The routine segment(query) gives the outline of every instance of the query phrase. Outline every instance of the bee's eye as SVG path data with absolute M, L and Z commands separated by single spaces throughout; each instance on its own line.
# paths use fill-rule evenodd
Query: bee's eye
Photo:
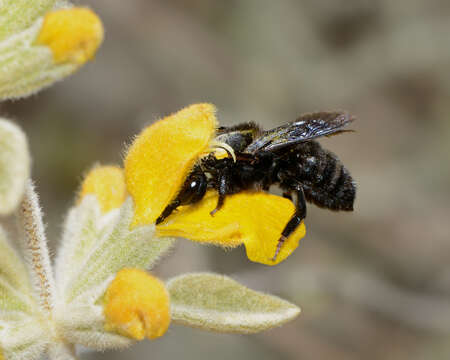
M 202 199 L 206 191 L 208 182 L 206 177 L 203 172 L 197 172 L 199 173 L 194 173 L 190 175 L 186 181 L 184 186 L 182 190 L 179 195 L 179 198 L 182 204 L 186 205 L 187 204 L 194 203 Z

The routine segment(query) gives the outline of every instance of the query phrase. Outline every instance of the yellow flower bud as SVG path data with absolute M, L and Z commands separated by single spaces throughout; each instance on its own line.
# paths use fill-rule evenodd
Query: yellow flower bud
M 124 269 L 119 271 L 107 290 L 105 296 L 104 312 L 106 319 L 105 330 L 119 333 L 120 334 L 137 340 L 141 340 L 145 337 L 152 339 L 162 336 L 168 328 L 170 321 L 170 311 L 169 296 L 164 285 L 161 281 L 142 270 L 134 269 Z
M 48 46 L 51 49 L 55 63 L 74 63 L 80 65 L 93 58 L 97 49 L 103 40 L 104 31 L 101 21 L 96 14 L 87 8 L 75 8 L 63 9 L 49 12 L 45 15 L 43 24 L 40 32 L 36 40 L 36 44 Z
M 101 210 L 105 213 L 113 209 L 121 206 L 125 199 L 127 193 L 123 171 L 121 168 L 114 166 L 98 166 L 91 170 L 85 178 L 82 185 L 79 197 L 80 201 L 85 196 L 89 194 L 95 195 L 101 207 Z

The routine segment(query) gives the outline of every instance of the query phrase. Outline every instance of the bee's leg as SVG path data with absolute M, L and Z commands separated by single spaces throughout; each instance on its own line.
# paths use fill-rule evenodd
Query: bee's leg
M 225 196 L 230 193 L 230 173 L 228 170 L 224 169 L 225 170 L 221 172 L 219 176 L 218 189 L 218 193 L 219 195 L 217 204 L 215 209 L 210 212 L 210 216 L 214 216 L 215 213 L 220 210 L 223 205 L 225 200 Z
M 217 204 L 215 209 L 210 212 L 210 215 L 212 216 L 216 215 L 214 214 L 220 210 L 224 203 L 225 197 L 225 195 L 219 193 L 219 196 Z
M 283 244 L 289 237 L 297 228 L 306 216 L 306 203 L 303 188 L 299 186 L 296 192 L 297 196 L 296 206 L 296 210 L 294 214 L 286 225 L 284 229 L 278 242 L 275 254 L 271 261 L 275 261 L 281 249 Z

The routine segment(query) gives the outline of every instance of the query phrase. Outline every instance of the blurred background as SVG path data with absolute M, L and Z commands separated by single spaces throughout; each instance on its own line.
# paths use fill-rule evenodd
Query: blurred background
M 359 185 L 354 213 L 335 213 L 308 206 L 307 235 L 293 255 L 275 268 L 249 262 L 242 247 L 229 252 L 180 240 L 174 252 L 154 270 L 163 279 L 190 271 L 212 271 L 227 274 L 254 289 L 274 293 L 302 307 L 301 317 L 278 329 L 251 336 L 213 334 L 173 325 L 161 340 L 143 342 L 125 351 L 83 355 L 87 359 L 334 359 L 381 359 L 385 360 L 450 359 L 450 2 L 441 0 L 322 0 L 249 0 L 243 1 L 171 0 L 98 0 L 84 3 L 92 7 L 104 21 L 107 37 L 94 62 L 67 80 L 31 98 L 1 104 L 0 113 L 17 120 L 29 136 L 34 161 L 33 172 L 42 201 L 54 250 L 57 244 L 64 214 L 72 203 L 82 174 L 95 163 L 121 163 L 124 146 L 146 125 L 189 104 L 208 101 L 217 105 L 220 124 L 227 125 L 253 120 L 269 128 L 295 119 L 300 113 L 318 110 L 347 109 L 359 119 L 353 126 L 357 132 L 322 140 L 321 144 L 338 154 Z

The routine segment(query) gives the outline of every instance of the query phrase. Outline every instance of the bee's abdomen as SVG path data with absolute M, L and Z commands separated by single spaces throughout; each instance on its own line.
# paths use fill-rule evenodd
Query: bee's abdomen
M 341 161 L 331 152 L 322 148 L 318 143 L 313 141 L 302 144 L 296 150 L 296 177 L 302 185 L 304 192 L 307 201 L 311 202 L 320 207 L 324 207 L 333 210 L 337 210 L 352 211 L 356 192 L 355 184 L 349 172 L 343 165 Z
M 355 185 L 351 176 L 346 168 L 341 164 L 335 168 L 337 168 L 332 177 L 328 178 L 325 178 L 331 180 L 327 183 L 318 184 L 316 183 L 305 182 L 303 186 L 304 191 L 307 201 L 311 202 L 318 206 L 328 208 L 332 210 L 339 210 L 352 211 L 356 192 Z

